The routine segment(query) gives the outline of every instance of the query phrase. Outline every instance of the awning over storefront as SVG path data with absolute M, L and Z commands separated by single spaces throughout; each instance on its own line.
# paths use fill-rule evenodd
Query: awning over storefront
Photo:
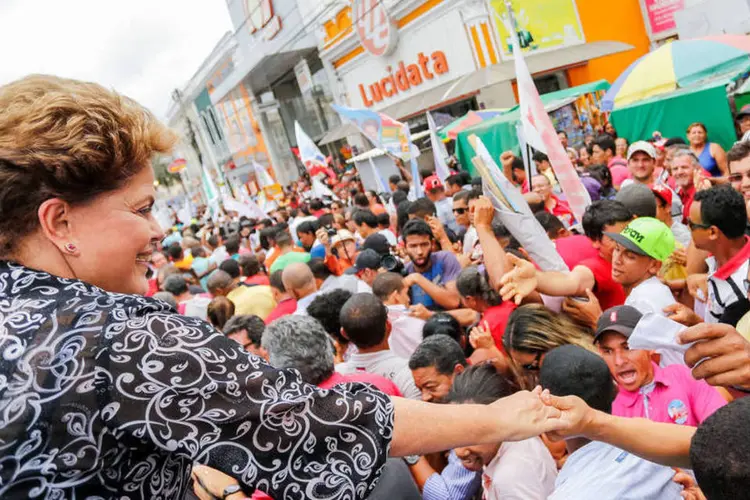
M 514 61 L 505 61 L 479 70 L 415 96 L 411 97 L 380 110 L 390 117 L 401 120 L 423 112 L 441 107 L 476 94 L 482 88 L 515 78 Z M 579 64 L 589 60 L 634 49 L 631 45 L 614 41 L 597 41 L 546 52 L 529 54 L 525 57 L 530 73 L 535 74 Z
M 318 141 L 318 145 L 325 145 L 345 138 L 351 135 L 359 134 L 359 130 L 352 124 L 347 122 L 331 129 Z

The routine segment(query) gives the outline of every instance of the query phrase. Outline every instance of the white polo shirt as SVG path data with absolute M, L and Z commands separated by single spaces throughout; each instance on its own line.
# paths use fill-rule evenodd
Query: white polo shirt
M 746 238 L 746 245 L 722 267 L 718 267 L 716 260 L 713 256 L 705 260 L 709 269 L 708 290 L 709 296 L 704 318 L 707 323 L 718 323 L 726 307 L 739 300 L 748 296 L 748 289 L 745 283 L 748 277 L 748 264 L 750 260 L 750 238 Z
M 632 289 L 625 301 L 625 305 L 633 307 L 643 314 L 652 313 L 658 314 L 662 316 L 666 316 L 662 309 L 676 302 L 669 287 L 663 283 L 656 277 L 653 276 Z
M 603 443 L 594 441 L 577 450 L 568 457 L 563 467 L 558 473 L 554 492 L 549 496 L 549 500 L 680 500 L 682 487 L 671 480 L 675 473 L 672 468 L 661 466 L 640 458 L 613 446 Z
M 415 384 L 410 370 L 408 366 L 408 360 L 399 357 L 389 350 L 370 353 L 353 353 L 348 360 L 335 366 L 336 371 L 343 374 L 347 374 L 359 372 L 364 372 L 382 376 L 392 381 L 399 389 L 404 397 L 412 399 L 421 399 L 421 393 Z

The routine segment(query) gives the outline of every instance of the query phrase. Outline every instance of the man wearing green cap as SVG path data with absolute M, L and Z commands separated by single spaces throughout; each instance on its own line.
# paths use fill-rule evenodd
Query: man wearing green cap
M 643 314 L 654 313 L 666 316 L 664 309 L 676 302 L 668 286 L 662 283 L 657 276 L 664 261 L 674 252 L 675 240 L 671 229 L 660 220 L 650 217 L 641 217 L 632 221 L 619 233 L 604 233 L 616 243 L 613 254 L 612 267 L 612 278 L 622 285 L 627 295 L 625 304 L 634 307 Z

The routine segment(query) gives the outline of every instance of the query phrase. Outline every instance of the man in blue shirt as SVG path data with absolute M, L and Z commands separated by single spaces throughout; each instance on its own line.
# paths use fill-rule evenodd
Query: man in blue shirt
M 454 282 L 461 270 L 461 266 L 453 253 L 445 251 L 432 252 L 434 236 L 428 224 L 422 220 L 415 219 L 408 222 L 402 230 L 402 236 L 405 246 L 405 250 L 411 261 L 405 267 L 408 275 L 405 279 L 406 285 L 410 287 L 411 304 L 421 304 L 431 310 L 451 310 L 460 307 L 460 298 Z

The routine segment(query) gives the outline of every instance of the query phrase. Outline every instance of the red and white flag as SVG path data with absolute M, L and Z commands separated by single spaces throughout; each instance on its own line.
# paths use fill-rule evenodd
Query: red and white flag
M 569 205 L 577 220 L 581 223 L 586 207 L 592 203 L 589 194 L 585 188 L 558 137 L 555 129 L 548 115 L 528 69 L 514 27 L 510 27 L 509 33 L 511 33 L 519 98 L 520 116 L 526 142 L 534 148 L 547 154 L 555 174 Z

